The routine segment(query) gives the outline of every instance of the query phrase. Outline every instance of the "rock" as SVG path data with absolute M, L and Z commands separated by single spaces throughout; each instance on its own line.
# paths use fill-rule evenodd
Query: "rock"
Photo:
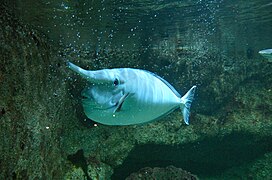
M 60 147 L 61 127 L 63 117 L 69 118 L 71 114 L 66 116 L 65 111 L 61 110 L 68 101 L 67 90 L 61 71 L 56 65 L 59 60 L 52 55 L 52 50 L 46 38 L 40 33 L 26 25 L 16 18 L 12 8 L 7 8 L 6 3 L 0 3 L 0 10 L 1 14 L 0 19 L 0 55 L 0 106 L 1 110 L 0 117 L 1 122 L 0 131 L 0 172 L 1 170 L 0 179 L 42 179 L 46 178 L 53 179 L 59 179 L 63 177 L 64 173 L 66 157 L 62 155 L 62 151 Z
M 65 174 L 64 179 L 69 180 L 87 180 L 87 178 L 85 174 L 81 168 L 79 167 L 74 167 L 71 169 Z
M 197 176 L 194 175 L 189 172 L 186 171 L 181 169 L 182 168 L 177 168 L 173 166 L 168 166 L 165 168 L 161 168 L 157 167 L 153 168 L 148 167 L 140 169 L 138 172 L 133 173 L 126 178 L 126 180 L 149 180 L 153 179 L 160 180 L 164 180 L 168 179 L 175 180 L 198 180 Z

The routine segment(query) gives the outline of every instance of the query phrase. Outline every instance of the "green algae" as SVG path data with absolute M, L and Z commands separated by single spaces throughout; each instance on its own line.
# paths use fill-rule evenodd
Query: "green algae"
M 75 167 L 75 166 L 67 172 L 64 177 L 65 180 L 87 180 L 87 177 L 86 177 L 84 172 L 83 171 L 80 167 Z

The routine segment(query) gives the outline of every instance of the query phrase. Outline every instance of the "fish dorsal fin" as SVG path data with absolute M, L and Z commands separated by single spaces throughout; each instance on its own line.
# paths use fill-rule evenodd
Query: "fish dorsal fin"
M 142 70 L 154 76 L 160 80 L 172 90 L 172 91 L 177 97 L 181 98 L 181 96 L 176 90 L 173 86 L 164 79 L 156 74 L 146 70 Z

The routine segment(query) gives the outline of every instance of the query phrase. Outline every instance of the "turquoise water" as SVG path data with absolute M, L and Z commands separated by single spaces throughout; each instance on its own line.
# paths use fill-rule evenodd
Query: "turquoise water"
M 48 0 L 16 0 L 6 3 L 8 8 L 12 13 L 3 14 L 1 30 L 1 50 L 0 83 L 1 87 L 0 118 L 4 122 L 1 131 L 1 145 L 0 169 L 3 173 L 0 178 L 27 179 L 145 179 L 179 179 L 187 175 L 194 179 L 195 175 L 200 179 L 270 179 L 272 167 L 272 84 L 271 63 L 259 54 L 260 50 L 272 48 L 272 2 L 268 0 L 200 0 L 192 1 L 162 0 L 154 1 L 150 0 L 126 1 Z M 85 115 L 80 102 L 80 92 L 87 83 L 65 66 L 68 60 L 86 69 L 96 69 L 128 67 L 147 70 L 157 74 L 169 82 L 183 96 L 193 85 L 197 85 L 196 95 L 191 108 L 190 125 L 184 125 L 180 111 L 175 111 L 159 121 L 152 122 L 141 125 L 123 126 L 107 126 L 94 122 Z M 20 20 L 10 20 L 10 16 Z

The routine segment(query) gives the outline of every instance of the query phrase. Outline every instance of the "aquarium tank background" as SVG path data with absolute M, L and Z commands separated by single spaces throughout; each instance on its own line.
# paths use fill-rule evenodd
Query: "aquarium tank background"
M 53 0 L 1 0 L 0 7 L 0 124 L 0 179 L 118 179 L 271 179 L 272 164 L 272 61 L 260 55 L 258 51 L 272 48 L 272 3 L 268 0 L 156 0 Z M 190 125 L 185 125 L 179 109 L 160 120 L 140 125 L 120 126 L 108 126 L 94 122 L 86 117 L 80 102 L 80 92 L 87 82 L 67 68 L 66 61 L 70 61 L 85 69 L 94 70 L 109 68 L 124 68 L 128 67 L 148 70 L 164 78 L 183 96 L 193 85 L 197 86 L 195 97 L 191 108 Z

